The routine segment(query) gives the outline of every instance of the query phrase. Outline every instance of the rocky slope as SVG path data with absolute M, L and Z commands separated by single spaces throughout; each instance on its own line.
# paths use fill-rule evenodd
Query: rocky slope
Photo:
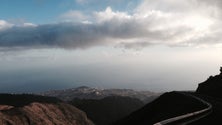
M 0 125 L 93 125 L 93 123 L 89 120 L 84 112 L 78 109 L 71 105 L 67 104 L 55 99 L 49 98 L 50 101 L 47 100 L 47 97 L 34 96 L 30 95 L 15 95 L 3 94 L 5 95 L 0 95 Z M 26 98 L 26 102 L 27 103 L 22 103 L 22 98 Z M 10 97 L 6 100 L 2 100 L 6 97 Z M 39 97 L 37 101 L 35 97 Z

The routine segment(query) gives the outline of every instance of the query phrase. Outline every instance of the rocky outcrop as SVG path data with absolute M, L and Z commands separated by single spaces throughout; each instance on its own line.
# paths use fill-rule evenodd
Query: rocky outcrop
M 14 95 L 6 94 L 4 95 L 0 95 L 0 101 L 1 99 L 0 104 L 0 125 L 93 125 L 93 123 L 89 120 L 84 112 L 78 109 L 73 106 L 66 103 L 64 103 L 55 99 L 45 97 L 30 95 Z M 26 99 L 25 103 L 21 100 Z M 8 99 L 4 100 L 5 97 L 8 97 Z
M 30 103 L 32 104 L 22 107 L 12 108 L 0 111 L 0 124 L 3 125 L 93 125 L 91 121 L 87 119 L 86 115 L 83 112 L 72 106 L 64 103 L 54 104 Z
M 197 89 L 196 92 L 202 94 L 215 97 L 222 98 L 222 90 L 221 92 L 222 88 L 222 68 L 221 66 L 220 71 L 221 71 L 219 75 L 214 76 L 210 76 L 207 80 L 202 83 L 199 84 Z

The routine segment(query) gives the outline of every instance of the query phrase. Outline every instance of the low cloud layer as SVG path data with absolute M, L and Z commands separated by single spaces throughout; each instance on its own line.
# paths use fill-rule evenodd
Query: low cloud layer
M 141 48 L 147 46 L 159 44 L 170 46 L 206 46 L 210 45 L 221 46 L 222 34 L 221 25 L 222 13 L 221 6 L 215 4 L 221 1 L 215 0 L 210 3 L 208 1 L 192 0 L 173 1 L 169 0 L 158 1 L 154 0 L 144 0 L 140 5 L 135 8 L 133 13 L 114 11 L 111 7 L 107 7 L 104 11 L 97 12 L 93 12 L 89 15 L 85 15 L 82 12 L 75 10 L 70 11 L 62 15 L 61 18 L 68 18 L 70 22 L 41 25 L 36 25 L 29 23 L 27 23 L 21 26 L 17 26 L 6 21 L 0 19 L 0 48 L 10 48 L 14 47 L 23 48 L 39 48 L 43 47 L 50 48 L 52 47 L 74 49 L 79 48 L 86 48 L 96 46 L 106 45 L 119 46 L 127 48 Z

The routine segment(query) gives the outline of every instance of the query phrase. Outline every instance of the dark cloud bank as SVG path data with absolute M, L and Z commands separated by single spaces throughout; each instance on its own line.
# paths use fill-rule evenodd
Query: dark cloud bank
M 29 48 L 48 47 L 53 47 L 72 48 L 83 48 L 87 47 L 92 46 L 101 42 L 98 38 L 104 37 L 103 30 L 106 30 L 93 26 L 95 25 L 90 25 L 65 23 L 61 23 L 59 24 L 42 25 L 35 27 L 14 27 L 0 32 L 0 47 L 6 48 L 15 47 L 25 47 Z
M 136 33 L 133 32 L 133 27 L 127 24 L 126 24 L 120 28 L 120 27 L 115 29 L 115 25 L 103 24 L 84 24 L 64 23 L 60 23 L 58 24 L 54 24 L 42 25 L 35 27 L 14 27 L 6 30 L 0 31 L 0 47 L 3 48 L 19 47 L 30 48 L 48 47 L 71 48 L 85 48 L 97 45 L 107 44 L 112 42 L 111 39 L 118 38 L 122 38 L 124 39 L 128 37 L 134 37 Z
M 133 20 L 123 22 L 119 20 L 113 20 L 102 23 L 87 24 L 81 23 L 67 23 L 49 24 L 41 25 L 33 27 L 19 27 L 17 26 L 0 31 L 0 49 L 13 49 L 20 48 L 24 49 L 43 48 L 58 48 L 73 49 L 77 49 L 81 48 L 82 49 L 91 47 L 95 46 L 106 45 L 111 45 L 123 47 L 128 48 L 139 47 L 152 45 L 151 41 L 161 40 L 166 39 L 170 35 L 163 33 L 166 31 L 150 31 L 143 26 L 143 24 L 140 24 Z
M 1 31 L 0 32 L 0 48 L 32 48 L 55 48 L 76 49 L 80 48 L 82 49 L 102 45 L 115 45 L 126 48 L 132 48 L 143 47 L 155 44 L 157 43 L 151 41 L 154 41 L 160 40 L 161 41 L 168 38 L 170 34 L 166 34 L 165 31 L 149 31 L 142 25 L 132 21 L 126 23 L 118 22 L 108 22 L 100 24 L 93 24 L 71 23 L 66 23 L 52 24 L 42 25 L 34 27 L 15 27 Z M 176 34 L 171 34 L 174 35 Z

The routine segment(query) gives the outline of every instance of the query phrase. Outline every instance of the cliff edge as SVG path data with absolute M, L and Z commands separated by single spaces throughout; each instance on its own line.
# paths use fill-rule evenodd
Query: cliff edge
M 220 98 L 222 98 L 222 66 L 220 69 L 220 74 L 215 76 L 211 76 L 205 81 L 199 84 L 197 89 L 196 92 L 196 93 L 200 93 L 201 94 L 215 97 Z

